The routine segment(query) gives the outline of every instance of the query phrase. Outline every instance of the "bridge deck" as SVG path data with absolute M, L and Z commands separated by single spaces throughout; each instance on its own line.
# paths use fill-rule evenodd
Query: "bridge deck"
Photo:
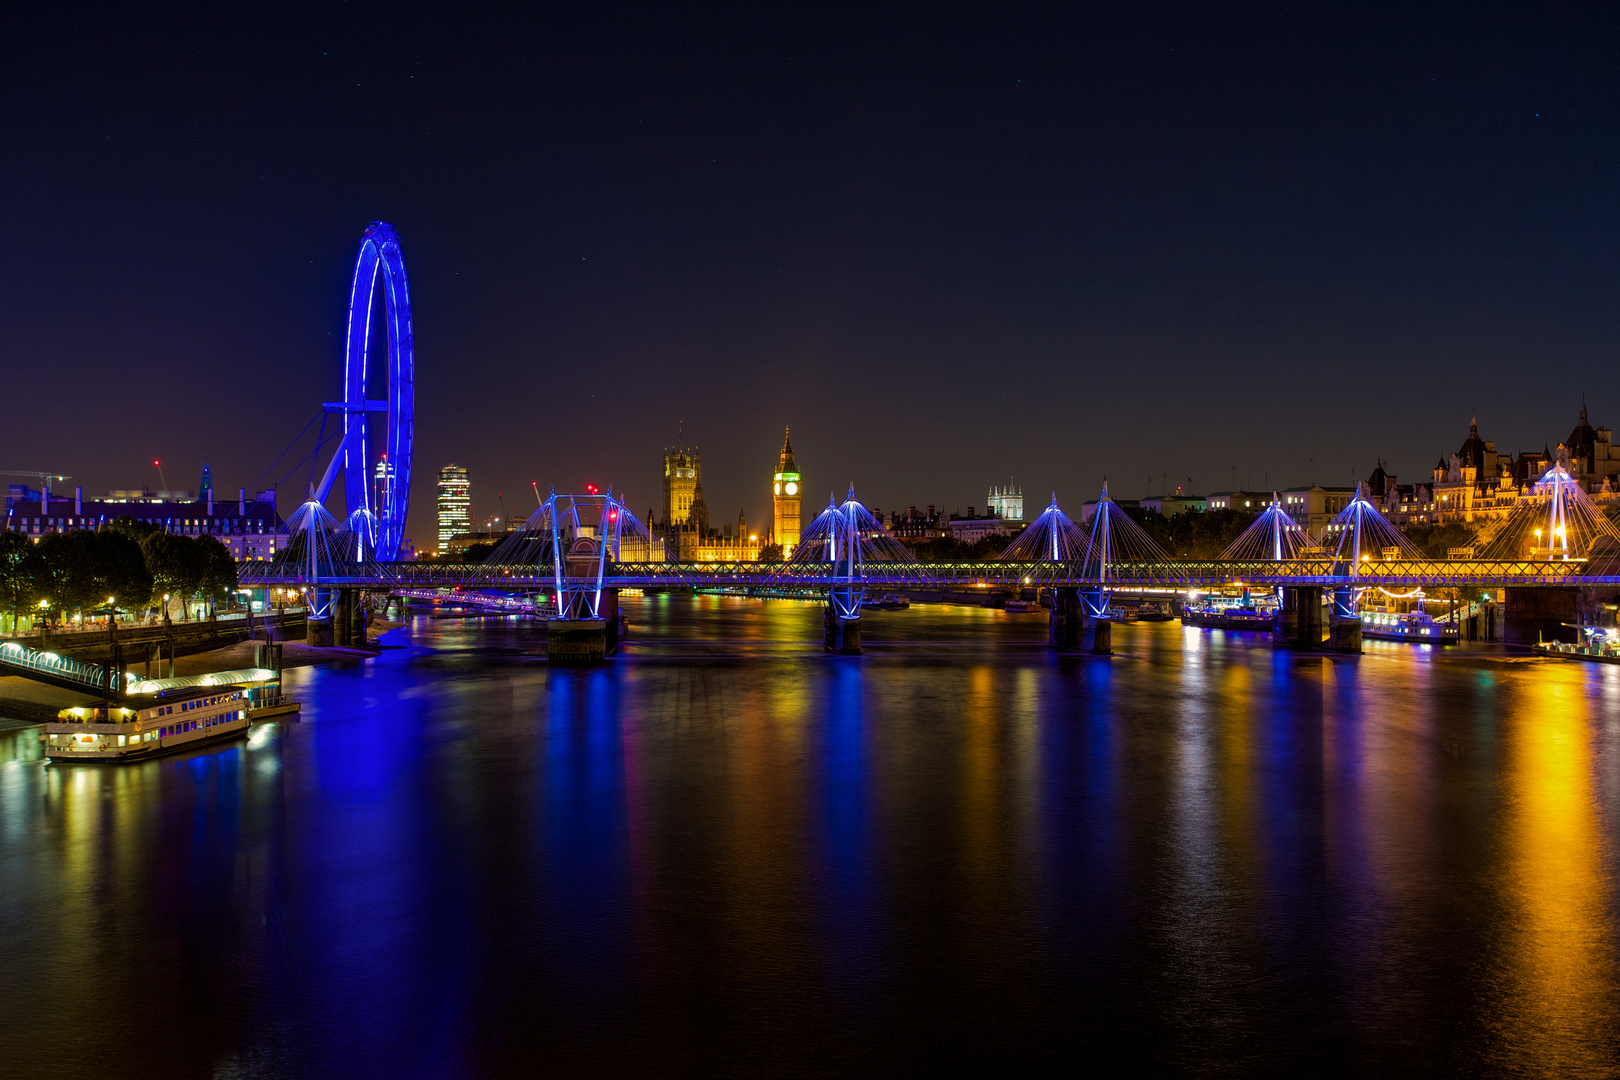
M 1098 585 L 1185 588 L 1294 585 L 1416 587 L 1594 586 L 1620 584 L 1620 574 L 1589 572 L 1585 561 L 1401 560 L 1363 563 L 1355 569 L 1323 558 L 1285 562 L 1220 562 L 1123 563 L 1110 566 L 1105 580 L 1086 573 L 1087 567 L 1071 563 L 972 562 L 866 566 L 864 576 L 851 578 L 812 566 L 734 562 L 671 562 L 610 564 L 602 581 L 603 587 L 738 586 L 757 587 L 863 585 L 876 588 L 995 585 Z M 475 566 L 396 562 L 373 572 L 333 573 L 311 578 L 263 562 L 244 567 L 241 577 L 244 585 L 394 588 L 540 588 L 556 583 L 551 566 Z
M 118 672 L 110 668 L 24 647 L 13 641 L 0 646 L 0 674 L 19 676 L 60 688 L 104 696 L 117 696 L 122 689 L 118 684 Z

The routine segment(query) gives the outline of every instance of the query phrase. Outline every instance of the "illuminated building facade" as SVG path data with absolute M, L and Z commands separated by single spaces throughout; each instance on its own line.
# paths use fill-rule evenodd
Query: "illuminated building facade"
M 796 467 L 789 437 L 790 431 L 785 428 L 784 441 L 773 478 L 774 542 L 781 546 L 784 558 L 790 557 L 798 545 L 801 529 L 801 477 Z
M 649 526 L 654 536 L 662 540 L 672 557 L 685 561 L 756 561 L 767 540 L 748 531 L 745 513 L 740 512 L 735 526 L 728 523 L 711 529 L 709 510 L 703 494 L 700 457 L 693 449 L 666 450 L 663 465 L 663 516 L 661 521 L 650 517 Z M 623 549 L 620 556 L 626 561 L 658 560 L 657 554 L 647 555 Z
M 1357 489 L 1316 485 L 1308 485 L 1284 489 L 1276 493 L 1282 508 L 1293 520 L 1313 535 L 1318 533 L 1355 498 Z M 1253 493 L 1236 493 L 1242 496 L 1241 504 L 1235 508 L 1258 512 L 1271 504 L 1270 496 L 1263 497 Z M 1215 496 L 1211 496 L 1210 504 L 1213 509 Z
M 395 475 L 395 466 L 384 454 L 375 467 L 373 478 L 373 507 L 381 507 L 385 505 L 385 497 L 389 491 Z
M 700 496 L 700 478 L 701 464 L 698 454 L 690 449 L 672 451 L 666 450 L 664 458 L 663 491 L 663 522 L 667 525 L 680 525 L 687 522 L 694 504 Z
M 1010 483 L 1006 488 L 994 486 L 990 488 L 988 498 L 988 513 L 1010 522 L 1021 522 L 1023 518 L 1023 496 L 1020 487 Z
M 450 550 L 450 543 L 453 537 L 471 532 L 470 495 L 470 480 L 467 468 L 452 464 L 440 469 L 437 491 L 438 552 L 444 553 Z
M 128 519 L 178 535 L 212 536 L 226 546 L 236 561 L 260 561 L 272 558 L 287 542 L 287 531 L 276 509 L 276 493 L 272 488 L 249 500 L 245 489 L 239 489 L 237 500 L 216 503 L 210 476 L 205 469 L 202 492 L 159 492 L 146 489 L 123 489 L 110 491 L 105 498 L 86 500 L 80 487 L 70 496 L 45 489 L 39 492 L 23 485 L 11 485 L 5 506 L 4 529 L 22 532 L 36 541 L 47 533 L 101 529 L 121 519 Z

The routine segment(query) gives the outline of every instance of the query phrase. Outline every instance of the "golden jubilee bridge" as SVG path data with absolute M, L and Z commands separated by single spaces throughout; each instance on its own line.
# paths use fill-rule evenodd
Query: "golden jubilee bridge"
M 1051 598 L 1051 644 L 1062 650 L 1109 652 L 1109 608 L 1114 592 L 1152 589 L 1205 590 L 1237 586 L 1279 590 L 1276 641 L 1294 647 L 1359 651 L 1357 599 L 1366 590 L 1479 588 L 1503 591 L 1511 640 L 1514 618 L 1538 635 L 1574 617 L 1578 590 L 1620 587 L 1619 535 L 1564 477 L 1553 476 L 1551 498 L 1523 506 L 1527 532 L 1514 523 L 1476 555 L 1436 560 L 1419 553 L 1363 493 L 1317 536 L 1310 536 L 1274 501 L 1218 560 L 1188 560 L 1169 557 L 1104 491 L 1090 522 L 1080 527 L 1054 501 L 994 560 L 920 563 L 853 495 L 830 503 L 807 527 L 790 559 L 777 563 L 679 560 L 611 491 L 584 495 L 553 494 L 478 565 L 380 561 L 363 536 L 337 520 L 313 496 L 289 519 L 290 539 L 274 560 L 245 566 L 243 585 L 307 590 L 316 612 L 349 619 L 356 591 L 374 591 L 511 610 L 544 611 L 562 652 L 614 649 L 619 588 L 745 590 L 820 597 L 826 604 L 827 647 L 841 653 L 859 652 L 861 605 L 868 593 L 910 589 L 1043 588 Z

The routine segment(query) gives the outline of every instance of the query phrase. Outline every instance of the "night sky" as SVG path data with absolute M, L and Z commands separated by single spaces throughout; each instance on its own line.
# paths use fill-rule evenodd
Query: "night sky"
M 1614 358 L 1620 339 L 1620 103 L 1615 12 L 1544 3 L 1491 13 L 1479 6 L 1205 5 L 920 6 L 912 10 L 666 6 L 553 17 L 440 4 L 403 13 L 360 5 L 168 8 L 10 3 L 0 15 L 0 358 L 7 405 L 0 468 L 64 470 L 92 494 L 145 483 L 192 487 L 205 456 L 221 490 L 281 481 L 283 514 L 293 509 L 309 470 L 266 469 L 339 386 L 346 293 L 361 230 L 379 218 L 400 230 L 411 280 L 418 359 L 418 431 L 411 536 L 431 536 L 433 475 L 451 460 L 472 469 L 475 513 L 534 504 L 530 480 L 565 491 L 610 482 L 639 510 L 659 504 L 661 451 L 681 439 L 700 447 L 712 519 L 764 523 L 783 424 L 790 425 L 811 508 L 851 481 L 868 505 L 984 506 L 986 486 L 1014 476 L 1037 506 L 1052 489 L 1076 509 L 1107 478 L 1122 498 L 1190 480 L 1192 490 L 1351 482 L 1384 457 L 1403 482 L 1421 478 L 1465 438 L 1471 412 L 1500 450 L 1539 449 L 1569 433 L 1585 390 L 1594 424 L 1620 425 Z

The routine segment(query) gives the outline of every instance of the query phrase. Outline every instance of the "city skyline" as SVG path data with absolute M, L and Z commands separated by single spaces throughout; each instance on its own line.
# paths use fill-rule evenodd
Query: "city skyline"
M 1341 478 L 1312 476 L 1309 461 L 1292 473 L 1264 471 L 1259 480 L 1245 472 L 1232 484 L 1230 474 L 1203 486 L 1172 470 L 1138 480 L 1127 474 L 1116 478 L 1097 475 L 1095 488 L 1055 489 L 1018 481 L 1027 501 L 1042 507 L 1054 491 L 1062 504 L 1076 508 L 1096 498 L 1106 478 L 1112 495 L 1128 501 L 1175 492 L 1179 486 L 1187 494 L 1204 496 L 1230 490 L 1260 493 L 1312 486 L 1353 489 L 1381 467 L 1408 483 L 1429 484 L 1436 457 L 1443 463 L 1468 436 L 1469 424 L 1463 424 L 1460 438 L 1436 442 L 1426 456 L 1420 450 L 1416 460 L 1403 463 L 1368 452 L 1366 464 Z M 730 462 L 705 459 L 705 498 L 717 522 L 734 517 L 739 508 L 751 522 L 769 522 L 772 517 L 769 473 L 760 481 L 762 465 L 750 470 Z M 512 522 L 521 523 L 533 510 L 524 500 L 535 498 L 530 482 L 512 482 L 522 471 L 510 467 L 466 465 L 458 460 L 452 464 L 466 469 L 472 481 L 468 522 L 509 515 Z M 1005 469 L 972 488 L 973 480 L 949 479 L 939 487 L 963 493 L 953 501 L 932 489 L 915 492 L 898 491 L 886 498 L 872 493 L 855 477 L 856 494 L 866 505 L 880 507 L 885 513 L 933 503 L 941 513 L 961 513 L 971 506 L 982 514 L 989 506 L 986 489 L 1006 484 L 1007 475 L 1019 472 Z M 406 534 L 420 552 L 432 551 L 443 543 L 438 522 L 438 465 L 421 461 Z M 629 485 L 590 477 L 579 480 L 575 488 L 582 493 L 588 484 L 612 488 L 630 507 L 661 505 L 656 455 L 651 466 L 642 470 L 653 478 L 635 475 Z M 1504 438 L 1490 425 L 1480 425 L 1505 458 L 1523 452 L 1557 448 L 1568 433 L 1518 439 Z M 803 485 L 805 513 L 814 517 L 829 496 L 841 501 L 849 482 L 822 484 L 813 466 Z M 303 481 L 281 487 L 277 500 L 283 516 L 296 508 L 295 490 L 301 491 Z M 54 485 L 53 492 L 71 491 L 82 483 L 70 474 L 70 483 Z M 83 484 L 87 498 L 101 498 L 102 485 Z M 481 479 L 487 471 L 506 478 L 506 487 Z M 246 486 L 251 496 L 261 489 L 222 481 L 224 491 Z M 1596 428 L 1610 427 L 1600 415 L 1591 421 Z M 535 480 L 542 495 L 549 491 L 547 480 Z M 165 464 L 188 475 L 189 465 Z M 341 489 L 331 497 L 334 505 L 342 505 Z M 779 446 L 766 456 L 774 466 Z M 1574 414 L 1579 418 L 1583 408 L 1578 398 Z M 716 472 L 725 479 L 718 485 L 711 478 Z M 554 485 L 560 494 L 569 490 L 565 484 Z M 105 491 L 125 490 L 114 485 Z

